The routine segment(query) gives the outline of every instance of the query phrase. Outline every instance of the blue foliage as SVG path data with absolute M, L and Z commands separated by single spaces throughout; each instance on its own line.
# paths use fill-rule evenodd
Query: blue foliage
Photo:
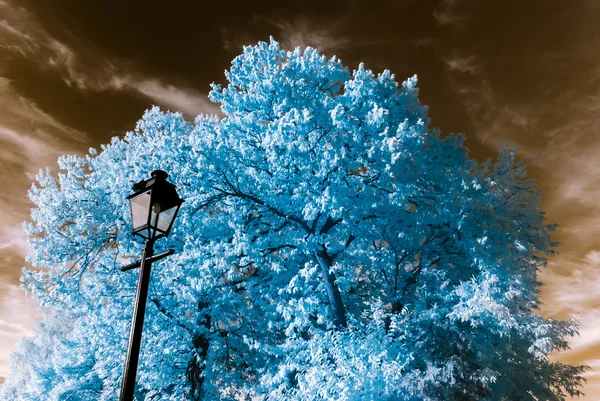
M 377 75 L 361 65 L 351 73 L 336 57 L 329 59 L 310 48 L 286 52 L 274 41 L 246 47 L 226 73 L 228 86 L 213 85 L 209 99 L 220 104 L 224 117 L 199 115 L 192 124 L 177 113 L 165 113 L 155 107 L 145 113 L 134 131 L 83 157 L 61 156 L 58 178 L 43 170 L 29 194 L 36 206 L 26 227 L 32 268 L 23 270 L 23 284 L 42 304 L 47 316 L 32 338 L 25 339 L 14 352 L 11 374 L 0 390 L 5 400 L 114 400 L 119 390 L 137 273 L 120 273 L 119 267 L 138 258 L 142 245 L 131 236 L 127 200 L 131 185 L 155 169 L 167 170 L 185 202 L 171 235 L 157 245 L 178 250 L 177 254 L 154 265 L 137 385 L 138 400 L 520 400 L 561 400 L 580 391 L 582 368 L 548 361 L 549 352 L 567 348 L 566 337 L 577 332 L 575 323 L 543 319 L 535 313 L 540 301 L 537 274 L 555 245 L 539 205 L 539 195 L 513 150 L 503 147 L 496 161 L 480 164 L 468 158 L 462 135 L 443 136 L 428 127 L 427 109 L 419 104 L 416 76 L 399 85 L 389 70 Z

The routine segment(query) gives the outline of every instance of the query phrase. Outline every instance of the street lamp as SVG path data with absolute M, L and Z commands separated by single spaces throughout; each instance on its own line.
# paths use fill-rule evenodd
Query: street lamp
M 133 234 L 141 236 L 145 240 L 145 244 L 141 260 L 121 268 L 122 272 L 140 267 L 133 316 L 120 396 L 120 401 L 133 401 L 137 368 L 139 356 L 146 304 L 152 263 L 174 253 L 172 249 L 160 254 L 154 255 L 153 245 L 156 240 L 168 236 L 183 200 L 178 195 L 174 185 L 165 180 L 169 175 L 160 169 L 151 173 L 152 178 L 141 181 L 133 185 L 134 193 L 127 198 L 130 203 L 130 208 Z

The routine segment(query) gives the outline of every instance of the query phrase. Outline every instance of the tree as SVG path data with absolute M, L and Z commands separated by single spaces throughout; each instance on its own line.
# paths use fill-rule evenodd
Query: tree
M 113 399 L 119 389 L 136 273 L 120 273 L 119 267 L 140 255 L 141 243 L 130 236 L 127 200 L 130 186 L 158 167 L 167 171 L 186 201 L 171 236 L 159 246 L 176 248 L 177 254 L 157 264 L 153 273 L 137 386 L 139 400 L 213 400 L 217 399 L 316 400 L 559 400 L 580 393 L 583 368 L 548 361 L 550 351 L 568 348 L 565 338 L 576 333 L 575 321 L 545 320 L 535 313 L 540 301 L 537 274 L 556 245 L 539 206 L 539 194 L 513 150 L 503 146 L 495 163 L 470 160 L 461 135 L 442 136 L 429 128 L 425 108 L 419 104 L 416 76 L 399 85 L 387 70 L 377 76 L 361 65 L 352 73 L 335 58 L 327 59 L 313 48 L 284 52 L 274 40 L 245 48 L 226 73 L 227 86 L 213 85 L 209 99 L 220 104 L 224 117 L 199 115 L 192 124 L 179 114 L 150 109 L 132 132 L 84 158 L 63 156 L 57 181 L 48 171 L 41 173 L 29 196 L 37 205 L 26 228 L 31 248 L 29 259 L 34 268 L 24 271 L 23 283 L 54 319 L 51 310 L 67 315 L 79 334 L 51 336 L 58 345 L 76 341 L 83 361 L 68 375 L 91 380 L 69 388 L 71 399 L 89 399 L 85 392 L 95 390 L 101 400 Z M 56 381 L 22 381 L 27 369 L 49 369 L 58 381 L 71 357 L 61 346 L 45 348 L 51 362 L 42 362 L 24 352 L 14 354 L 15 367 L 1 391 L 17 401 L 33 390 L 47 395 Z

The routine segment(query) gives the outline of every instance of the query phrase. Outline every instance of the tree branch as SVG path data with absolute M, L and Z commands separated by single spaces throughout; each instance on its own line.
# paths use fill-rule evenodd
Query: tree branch
M 324 224 L 318 233 L 322 234 L 326 234 L 328 232 L 338 224 L 343 221 L 343 218 L 339 218 L 334 220 L 329 216 L 328 216 Z

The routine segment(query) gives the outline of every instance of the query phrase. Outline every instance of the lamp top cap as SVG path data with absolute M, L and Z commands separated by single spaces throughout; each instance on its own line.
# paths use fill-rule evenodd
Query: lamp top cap
M 155 170 L 151 172 L 151 176 L 156 178 L 159 179 L 166 180 L 167 176 L 168 178 L 168 173 L 162 170 Z

